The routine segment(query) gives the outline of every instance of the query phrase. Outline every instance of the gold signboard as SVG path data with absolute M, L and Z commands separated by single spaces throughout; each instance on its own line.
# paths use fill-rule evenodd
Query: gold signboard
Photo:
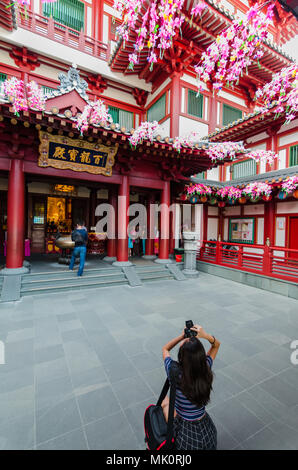
M 102 174 L 106 176 L 111 176 L 116 154 L 118 149 L 118 144 L 112 147 L 108 147 L 97 143 L 92 143 L 77 139 L 71 139 L 65 136 L 56 135 L 52 135 L 46 132 L 40 130 L 39 133 L 40 140 L 38 165 L 41 167 L 46 167 L 50 166 L 59 169 L 69 169 L 80 172 L 86 172 L 94 174 Z

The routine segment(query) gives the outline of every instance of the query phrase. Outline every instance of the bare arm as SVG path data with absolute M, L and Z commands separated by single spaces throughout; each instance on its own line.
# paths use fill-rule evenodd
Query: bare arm
M 170 356 L 170 350 L 172 349 L 180 342 L 184 339 L 184 331 L 181 335 L 173 339 L 166 344 L 162 349 L 163 360 L 165 360 L 165 358 Z
M 191 329 L 197 332 L 197 337 L 200 338 L 208 340 L 211 345 L 211 346 L 207 354 L 208 355 L 214 360 L 218 352 L 221 342 L 213 336 L 205 332 L 203 328 L 199 325 L 194 325 L 193 329 L 192 327 Z

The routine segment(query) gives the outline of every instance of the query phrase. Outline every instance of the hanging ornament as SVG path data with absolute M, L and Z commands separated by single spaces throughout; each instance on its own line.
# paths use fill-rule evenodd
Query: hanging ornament
M 278 196 L 277 194 L 278 199 L 283 200 L 287 198 L 287 193 L 281 190 L 280 192 L 279 190 Z
M 194 195 L 192 195 L 189 199 L 189 201 L 193 204 L 197 203 L 198 199 L 198 196 Z

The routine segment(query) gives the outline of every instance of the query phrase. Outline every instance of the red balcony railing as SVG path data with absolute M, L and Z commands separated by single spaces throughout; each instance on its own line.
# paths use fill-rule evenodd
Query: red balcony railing
M 201 248 L 198 251 L 197 260 L 245 271 L 259 274 L 298 283 L 298 250 L 289 249 L 280 247 L 272 247 L 256 245 L 248 245 L 226 242 L 210 241 L 203 241 Z
M 18 17 L 19 26 L 39 35 L 46 37 L 54 41 L 88 54 L 102 60 L 108 60 L 109 50 L 108 45 L 105 44 L 93 38 L 86 36 L 83 32 L 79 32 L 56 21 L 52 18 L 48 18 L 29 11 L 27 14 L 19 14 Z

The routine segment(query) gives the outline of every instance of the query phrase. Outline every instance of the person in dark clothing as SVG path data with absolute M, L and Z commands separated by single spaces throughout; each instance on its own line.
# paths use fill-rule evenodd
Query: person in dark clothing
M 88 241 L 88 234 L 83 222 L 78 220 L 76 227 L 76 229 L 72 232 L 71 237 L 74 242 L 75 242 L 75 246 L 72 255 L 71 261 L 69 267 L 70 270 L 73 270 L 76 257 L 80 256 L 80 262 L 77 276 L 82 276 L 84 268 L 87 250 L 86 246 Z

